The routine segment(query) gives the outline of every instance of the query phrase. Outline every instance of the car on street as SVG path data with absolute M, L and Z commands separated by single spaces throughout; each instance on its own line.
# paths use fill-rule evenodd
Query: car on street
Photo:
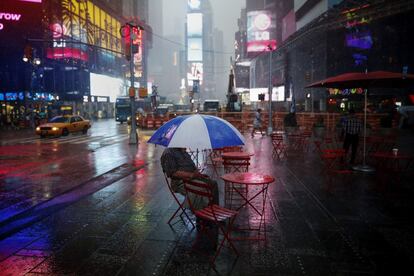
M 90 120 L 86 120 L 82 117 L 77 115 L 66 115 L 64 116 L 57 116 L 53 118 L 47 123 L 40 125 L 36 128 L 36 134 L 43 138 L 47 136 L 65 136 L 70 133 L 77 132 L 81 132 L 85 135 L 91 126 Z

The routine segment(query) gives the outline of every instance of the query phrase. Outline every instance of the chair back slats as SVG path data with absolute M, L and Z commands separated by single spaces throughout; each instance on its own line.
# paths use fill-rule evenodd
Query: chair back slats
M 212 188 L 210 185 L 199 180 L 195 180 L 189 179 L 184 181 L 184 184 L 187 195 L 192 194 L 196 196 L 203 197 L 207 198 L 210 204 L 213 200 L 213 193 Z M 192 204 L 190 197 L 188 197 L 190 205 Z
M 188 193 L 190 193 L 195 194 L 195 195 L 209 198 L 212 197 L 210 193 L 188 187 L 188 185 L 186 185 L 187 194 Z
M 223 164 L 225 173 L 244 172 L 248 172 L 250 164 L 250 157 L 246 157 L 240 158 L 242 157 L 238 157 L 236 158 L 223 158 Z
M 224 147 L 223 150 L 223 152 L 242 152 L 243 150 L 244 149 L 240 146 L 227 146 L 229 147 Z
M 224 214 L 222 213 L 220 214 L 217 209 L 212 207 L 207 207 L 209 208 L 205 208 L 199 211 L 197 211 L 198 214 L 207 218 L 212 219 L 216 219 L 217 221 L 221 221 L 229 218 L 229 214 Z

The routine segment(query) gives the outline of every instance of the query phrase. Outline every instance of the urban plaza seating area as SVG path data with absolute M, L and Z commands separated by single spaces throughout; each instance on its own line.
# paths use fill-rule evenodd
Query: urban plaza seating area
M 281 122 L 283 114 L 276 113 L 274 117 L 274 130 L 272 134 L 264 137 L 258 133 L 242 147 L 230 147 L 190 153 L 200 169 L 218 181 L 221 188 L 220 206 L 199 212 L 178 204 L 178 208 L 168 221 L 173 228 L 185 226 L 189 232 L 184 233 L 181 242 L 190 242 L 191 246 L 181 246 L 167 270 L 183 273 L 194 267 L 190 260 L 194 261 L 193 251 L 201 254 L 209 264 L 208 268 L 224 274 L 243 275 L 261 272 L 264 276 L 274 270 L 276 275 L 296 275 L 301 273 L 315 275 L 337 275 L 370 274 L 387 275 L 403 269 L 413 258 L 410 247 L 412 223 L 409 215 L 413 209 L 412 198 L 414 191 L 411 182 L 413 175 L 414 142 L 411 133 L 403 133 L 396 128 L 384 130 L 379 127 L 381 115 L 368 116 L 368 122 L 372 126 L 366 138 L 361 133 L 356 164 L 365 164 L 373 168 L 373 172 L 367 173 L 354 170 L 354 166 L 349 163 L 350 152 L 346 153 L 342 147 L 341 131 L 335 127 L 340 118 L 338 114 L 319 114 L 313 118 L 308 114 L 298 114 L 298 128 L 284 128 Z M 204 242 L 213 243 L 213 248 L 199 245 L 204 238 L 192 229 L 196 228 L 193 215 L 220 227 L 212 234 L 208 227 L 202 227 L 208 234 Z M 327 126 L 323 132 L 314 131 L 313 125 L 323 115 Z M 233 116 L 233 122 L 251 121 L 251 117 L 241 113 L 239 117 Z M 248 138 L 251 131 L 245 122 L 239 125 Z M 185 181 L 195 191 L 192 181 Z

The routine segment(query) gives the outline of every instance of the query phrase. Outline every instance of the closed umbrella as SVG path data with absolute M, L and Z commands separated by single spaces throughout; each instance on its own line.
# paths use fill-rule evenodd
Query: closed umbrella
M 413 86 L 414 84 L 414 74 L 407 74 L 385 71 L 373 71 L 371 72 L 355 72 L 347 73 L 328 78 L 308 85 L 307 88 L 325 87 L 328 88 L 365 88 L 364 128 L 363 158 L 363 164 L 353 167 L 357 170 L 367 172 L 373 171 L 372 167 L 366 165 L 366 126 L 367 94 L 367 88 L 399 88 Z

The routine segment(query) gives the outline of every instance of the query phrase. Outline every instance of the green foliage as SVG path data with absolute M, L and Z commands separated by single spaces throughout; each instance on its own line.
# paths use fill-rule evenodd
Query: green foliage
M 287 127 L 294 127 L 298 126 L 295 113 L 287 113 L 289 114 L 285 115 L 284 120 L 284 126 Z

